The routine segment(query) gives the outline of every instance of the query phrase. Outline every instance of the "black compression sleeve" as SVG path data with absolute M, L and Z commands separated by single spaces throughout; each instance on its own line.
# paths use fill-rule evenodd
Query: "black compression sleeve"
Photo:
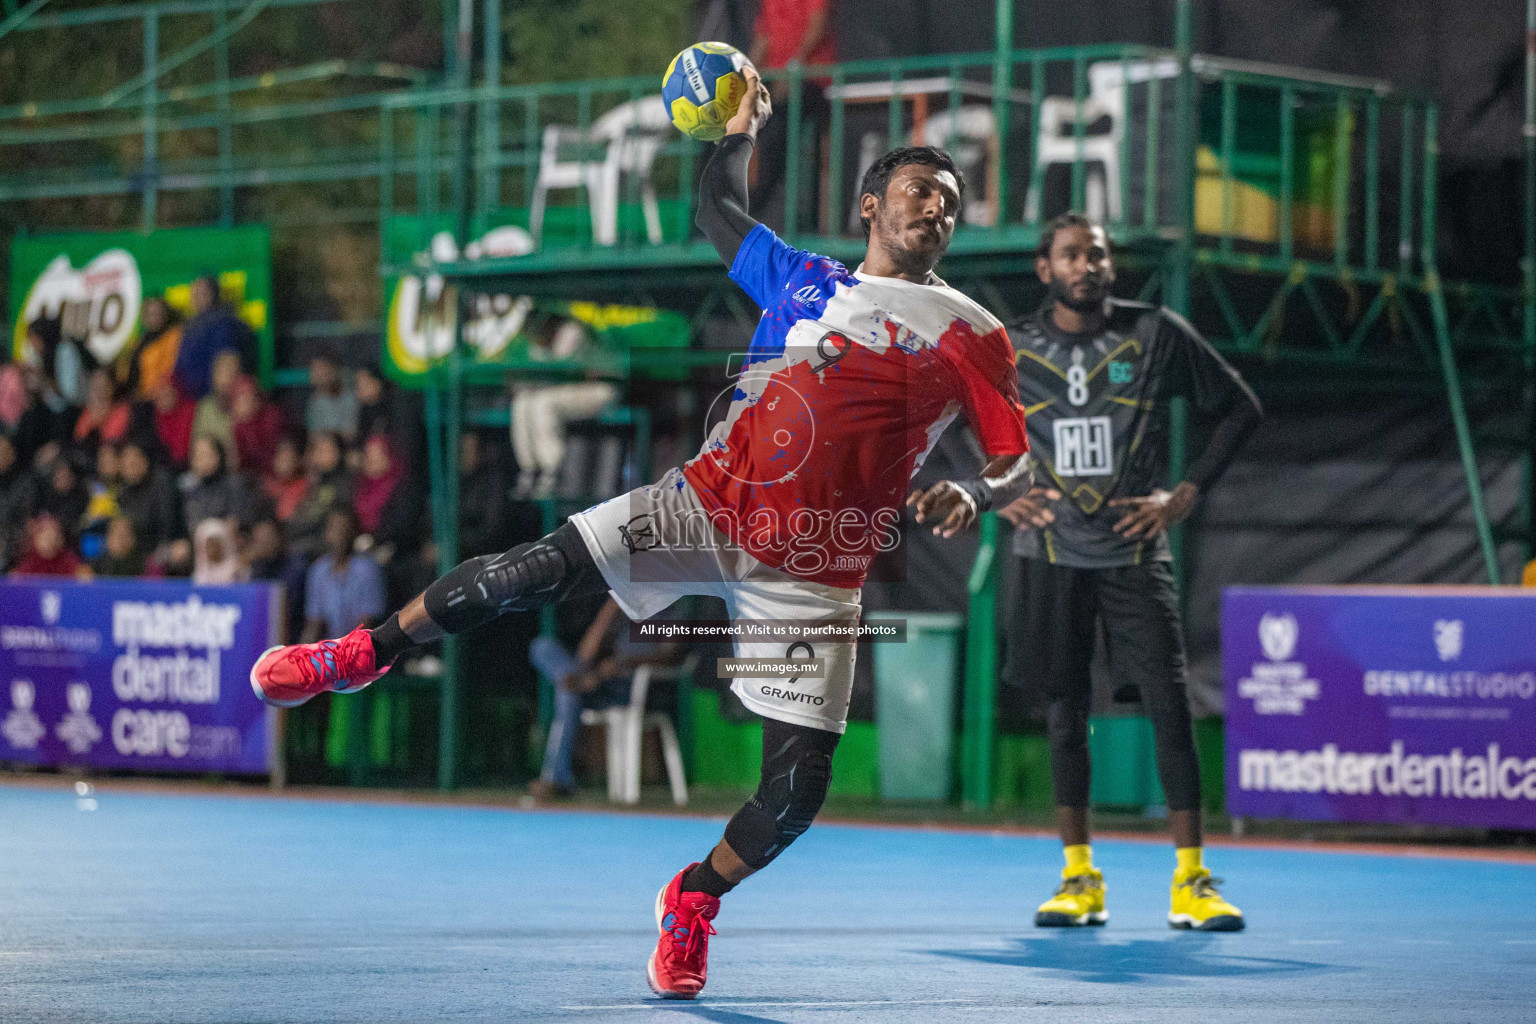
M 740 133 L 727 136 L 718 143 L 700 179 L 697 224 L 728 266 L 733 265 L 741 244 L 757 223 L 748 212 L 747 172 L 755 143 L 751 135 Z
M 1246 387 L 1232 402 L 1213 432 L 1201 455 L 1187 471 L 1185 478 L 1203 491 L 1222 474 L 1258 425 L 1262 417 L 1262 409 L 1256 397 Z

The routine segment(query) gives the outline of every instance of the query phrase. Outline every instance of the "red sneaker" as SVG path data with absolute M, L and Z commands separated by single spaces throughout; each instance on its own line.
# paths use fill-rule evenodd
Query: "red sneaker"
M 647 975 L 650 988 L 664 999 L 694 999 L 704 986 L 707 972 L 708 937 L 717 933 L 711 922 L 720 909 L 720 899 L 701 892 L 682 892 L 682 878 L 694 865 L 689 865 L 669 882 L 658 894 L 655 909 L 660 938 L 648 962 Z
M 270 705 L 285 708 L 298 706 L 314 696 L 326 692 L 350 693 L 365 687 L 385 674 L 389 666 L 376 667 L 374 651 L 368 631 L 360 626 L 344 637 L 316 643 L 273 647 L 258 658 L 250 673 L 252 688 L 258 698 Z

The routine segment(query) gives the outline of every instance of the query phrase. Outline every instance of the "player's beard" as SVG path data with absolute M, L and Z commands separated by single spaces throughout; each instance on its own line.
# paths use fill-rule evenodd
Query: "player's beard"
M 882 202 L 877 213 L 883 248 L 887 256 L 901 273 L 916 276 L 931 274 L 948 247 L 948 240 L 942 238 L 935 247 L 915 250 L 902 245 L 899 239 L 909 223 L 898 222 L 896 215 Z
M 1086 289 L 1082 295 L 1076 294 L 1071 285 L 1054 276 L 1048 285 L 1049 295 L 1052 301 L 1060 304 L 1078 313 L 1087 314 L 1102 312 L 1108 295 L 1108 284 L 1102 280 Z

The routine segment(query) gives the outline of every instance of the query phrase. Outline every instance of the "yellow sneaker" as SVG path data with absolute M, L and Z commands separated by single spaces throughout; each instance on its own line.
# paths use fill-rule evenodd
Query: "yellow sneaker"
M 1182 876 L 1176 871 L 1171 889 L 1171 908 L 1167 919 L 1171 928 L 1210 931 L 1239 931 L 1244 929 L 1245 924 L 1242 912 L 1223 898 L 1217 888 L 1221 880 L 1213 877 L 1208 870 L 1202 868 Z
M 1108 917 L 1105 907 L 1105 889 L 1102 873 L 1095 868 L 1086 872 L 1064 877 L 1054 896 L 1040 906 L 1035 917 L 1035 925 L 1042 927 L 1064 927 L 1106 924 Z

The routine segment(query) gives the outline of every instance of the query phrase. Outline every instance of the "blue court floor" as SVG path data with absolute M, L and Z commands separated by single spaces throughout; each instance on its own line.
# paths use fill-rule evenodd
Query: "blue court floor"
M 1208 859 L 1250 921 L 1247 933 L 1212 935 L 1170 931 L 1164 923 L 1172 852 L 1161 843 L 1099 842 L 1095 854 L 1108 879 L 1111 919 L 1107 928 L 1046 932 L 1031 926 L 1033 908 L 1051 889 L 1061 855 L 1053 840 L 974 833 L 817 825 L 772 867 L 730 895 L 717 923 L 706 996 L 693 1004 L 655 1002 L 644 981 L 644 962 L 656 939 L 651 905 L 659 885 L 718 838 L 719 820 L 274 799 L 100 792 L 91 811 L 62 782 L 57 789 L 0 786 L 0 1021 L 173 1024 L 295 1022 L 711 1021 L 719 1024 L 972 1021 L 1129 1022 L 1476 1022 L 1536 1020 L 1536 865 L 1250 848 L 1215 848 Z

